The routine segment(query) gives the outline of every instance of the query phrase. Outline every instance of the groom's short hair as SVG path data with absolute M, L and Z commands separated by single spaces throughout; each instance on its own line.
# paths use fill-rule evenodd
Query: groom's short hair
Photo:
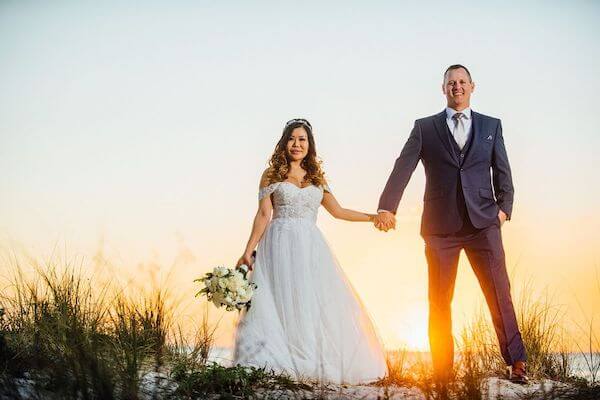
M 469 78 L 472 83 L 472 78 L 469 70 L 464 65 L 458 64 L 453 64 L 448 67 L 444 73 L 444 82 L 449 71 L 459 69 L 464 69 L 469 77 Z

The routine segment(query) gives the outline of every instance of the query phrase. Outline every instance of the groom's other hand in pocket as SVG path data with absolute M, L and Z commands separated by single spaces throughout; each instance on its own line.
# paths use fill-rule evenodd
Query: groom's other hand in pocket
M 382 231 L 386 232 L 391 229 L 395 229 L 396 221 L 395 216 L 391 212 L 380 210 L 374 220 L 374 224 L 376 228 Z
M 502 227 L 502 226 L 507 219 L 507 214 L 500 209 L 498 214 L 498 218 L 500 222 L 500 226 Z

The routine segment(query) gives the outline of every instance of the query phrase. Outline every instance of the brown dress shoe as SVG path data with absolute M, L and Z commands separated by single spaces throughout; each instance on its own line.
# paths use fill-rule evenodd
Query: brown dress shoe
M 516 361 L 512 366 L 510 371 L 509 380 L 514 383 L 521 384 L 525 384 L 529 383 L 529 379 L 526 374 L 526 363 L 523 361 Z

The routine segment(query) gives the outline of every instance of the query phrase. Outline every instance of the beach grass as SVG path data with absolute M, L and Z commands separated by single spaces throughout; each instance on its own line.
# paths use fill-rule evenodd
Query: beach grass
M 179 398 L 185 399 L 218 398 L 263 398 L 269 393 L 286 393 L 289 398 L 326 398 L 327 387 L 313 382 L 298 382 L 285 375 L 258 368 L 228 367 L 209 361 L 215 338 L 216 325 L 209 323 L 207 303 L 202 319 L 190 335 L 178 324 L 177 306 L 168 290 L 158 287 L 145 290 L 133 290 L 113 284 L 100 284 L 74 264 L 59 265 L 51 264 L 35 265 L 30 274 L 18 264 L 3 269 L 11 271 L 10 280 L 0 295 L 0 398 L 114 399 Z M 473 399 L 481 396 L 486 378 L 503 376 L 506 372 L 486 310 L 482 309 L 457 336 L 457 358 L 454 379 L 444 387 L 435 382 L 428 353 L 414 354 L 405 349 L 387 352 L 388 375 L 372 385 L 383 388 L 384 397 L 394 387 L 416 388 L 427 398 Z M 517 314 L 529 356 L 529 373 L 533 379 L 550 379 L 568 383 L 568 390 L 561 394 L 563 398 L 583 399 L 600 394 L 597 377 L 600 367 L 597 337 L 590 322 L 589 341 L 580 347 L 592 376 L 591 381 L 574 377 L 564 332 L 560 330 L 562 314 L 551 302 L 551 296 L 533 296 L 533 291 L 526 289 L 517 302 Z
M 573 355 L 568 349 L 571 344 L 562 326 L 564 316 L 560 308 L 551 302 L 551 295 L 534 296 L 530 285 L 525 285 L 519 294 L 516 306 L 516 312 L 524 343 L 528 353 L 528 375 L 535 381 L 551 380 L 566 383 L 565 387 L 557 388 L 544 395 L 548 398 L 581 399 L 593 399 L 600 398 L 600 387 L 597 381 L 600 368 L 600 358 L 598 337 L 593 330 L 593 321 L 588 322 L 588 340 L 585 347 L 580 347 L 579 355 L 584 358 L 588 379 L 583 379 L 575 375 L 572 359 Z M 398 350 L 387 355 L 388 374 L 376 384 L 384 386 L 414 386 L 419 388 L 427 399 L 449 398 L 456 399 L 479 399 L 486 390 L 484 383 L 489 378 L 504 378 L 508 375 L 507 367 L 501 355 L 493 327 L 487 315 L 487 310 L 480 308 L 469 324 L 465 326 L 455 340 L 457 349 L 453 378 L 447 385 L 439 386 L 434 377 L 431 362 L 422 355 L 411 360 L 407 350 Z

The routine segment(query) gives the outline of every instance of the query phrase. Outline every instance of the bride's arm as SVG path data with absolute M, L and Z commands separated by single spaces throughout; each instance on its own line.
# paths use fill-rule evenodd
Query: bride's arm
M 343 208 L 338 202 L 334 195 L 328 191 L 325 191 L 321 203 L 324 207 L 334 218 L 348 221 L 365 222 L 372 222 L 376 215 L 374 214 L 369 214 L 349 209 Z
M 238 267 L 243 264 L 251 267 L 253 262 L 252 257 L 252 253 L 260 240 L 271 218 L 273 208 L 270 195 L 266 195 L 265 197 L 259 200 L 259 205 L 258 210 L 254 218 L 251 233 L 243 254 L 238 261 L 236 266 Z M 262 188 L 266 186 L 266 174 L 263 174 L 260 187 Z

